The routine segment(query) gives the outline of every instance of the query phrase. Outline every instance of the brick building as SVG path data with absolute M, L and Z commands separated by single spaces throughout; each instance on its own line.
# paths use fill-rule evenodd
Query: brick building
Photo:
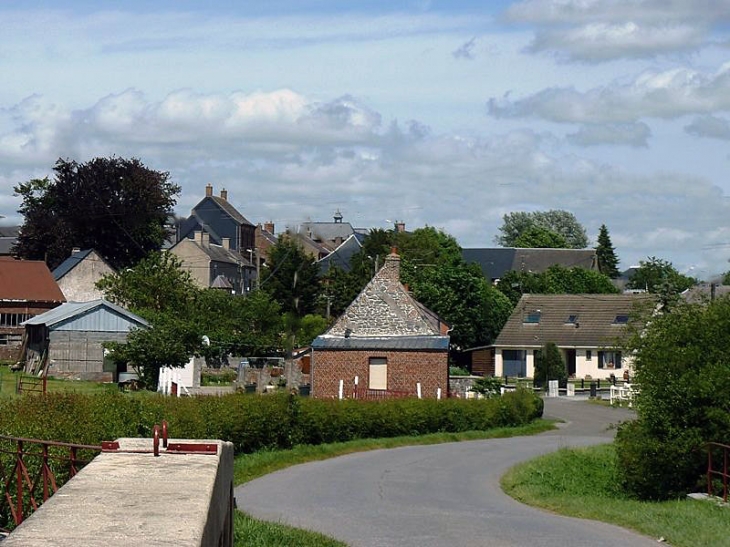
M 314 341 L 311 364 L 312 396 L 322 398 L 334 398 L 339 396 L 340 379 L 343 381 L 343 396 L 351 397 L 357 392 L 359 397 L 386 397 L 390 395 L 416 395 L 420 383 L 422 397 L 436 397 L 439 392 L 446 396 L 448 388 L 448 353 L 449 345 L 448 326 L 414 299 L 400 282 L 400 258 L 394 251 L 386 259 L 384 265 L 330 329 Z M 355 388 L 355 377 L 359 382 Z

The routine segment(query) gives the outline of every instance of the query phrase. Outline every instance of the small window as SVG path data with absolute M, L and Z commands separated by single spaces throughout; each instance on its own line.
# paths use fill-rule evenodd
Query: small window
M 526 315 L 523 322 L 526 324 L 538 324 L 540 321 L 541 315 L 540 311 L 534 311 L 536 312 L 531 312 Z
M 629 320 L 629 316 L 627 315 L 616 315 L 616 316 L 613 323 L 615 324 L 624 325 L 622 324 L 627 324 Z
M 588 361 L 592 360 L 592 350 L 586 350 L 586 360 Z
M 369 377 L 368 388 L 374 390 L 387 390 L 387 358 L 383 357 L 371 357 L 369 360 Z
M 622 369 L 622 356 L 621 352 L 615 351 L 599 351 L 598 356 L 599 361 L 598 366 L 599 369 Z
M 566 324 L 576 324 L 578 321 L 578 315 L 569 315 L 566 321 Z

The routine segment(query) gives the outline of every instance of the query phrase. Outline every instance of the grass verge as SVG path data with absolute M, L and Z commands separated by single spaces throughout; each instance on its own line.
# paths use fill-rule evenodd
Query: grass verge
M 275 471 L 306 462 L 326 459 L 351 453 L 404 446 L 438 444 L 443 443 L 508 437 L 537 434 L 554 428 L 554 422 L 546 420 L 538 420 L 528 425 L 515 428 L 501 428 L 485 431 L 473 431 L 457 433 L 441 433 L 419 436 L 408 436 L 380 439 L 366 439 L 313 446 L 306 445 L 283 451 L 264 451 L 238 456 L 234 464 L 234 482 L 238 485 Z M 247 546 L 310 547 L 344 547 L 345 544 L 313 532 L 289 527 L 281 524 L 261 521 L 237 510 L 235 521 L 235 546 L 240 547 Z
M 501 483 L 505 492 L 519 501 L 564 515 L 601 521 L 618 525 L 657 539 L 661 538 L 674 547 L 712 547 L 723 544 L 730 538 L 730 508 L 718 506 L 714 503 L 683 499 L 663 502 L 644 502 L 631 499 L 620 490 L 617 479 L 617 460 L 614 446 L 609 444 L 581 449 L 566 449 L 517 465 L 502 478 Z

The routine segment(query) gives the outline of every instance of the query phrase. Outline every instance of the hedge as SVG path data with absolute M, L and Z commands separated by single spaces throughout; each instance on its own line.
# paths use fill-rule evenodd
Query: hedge
M 249 453 L 264 449 L 280 449 L 302 444 L 312 445 L 363 438 L 373 438 L 486 429 L 525 424 L 542 415 L 543 400 L 526 390 L 519 390 L 494 399 L 470 400 L 457 399 L 433 400 L 404 399 L 380 401 L 322 400 L 286 395 L 257 395 L 233 394 L 217 397 L 172 398 L 156 395 L 53 393 L 42 396 L 27 395 L 22 397 L 0 400 L 0 434 L 23 437 L 86 444 L 96 444 L 121 437 L 150 437 L 154 424 L 166 419 L 171 437 L 220 439 L 233 442 L 236 453 Z

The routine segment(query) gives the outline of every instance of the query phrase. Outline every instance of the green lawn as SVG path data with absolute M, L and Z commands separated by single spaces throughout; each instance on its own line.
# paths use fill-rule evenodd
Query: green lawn
M 51 378 L 47 379 L 47 390 L 50 392 L 73 391 L 83 393 L 114 391 L 118 389 L 115 383 L 103 383 L 84 381 L 67 380 Z M 33 378 L 20 372 L 13 372 L 5 367 L 0 367 L 0 397 L 9 397 L 16 396 L 16 387 L 19 376 Z
M 313 446 L 300 446 L 284 451 L 262 451 L 236 457 L 234 465 L 234 481 L 238 485 L 283 468 L 302 463 L 330 458 L 350 453 L 403 446 L 433 444 L 537 434 L 554 428 L 553 421 L 539 420 L 529 425 L 516 428 L 501 428 L 488 431 L 474 431 L 459 433 L 439 433 L 414 437 L 408 436 L 383 439 L 367 439 Z M 288 547 L 343 546 L 344 544 L 318 534 L 275 523 L 269 523 L 257 520 L 239 511 L 235 521 L 235 543 L 236 547 L 251 546 L 273 546 Z
M 715 503 L 683 499 L 663 502 L 642 502 L 628 498 L 620 489 L 616 477 L 616 456 L 614 446 L 609 444 L 582 449 L 565 449 L 516 466 L 502 478 L 502 488 L 510 495 L 519 501 L 565 515 L 607 522 L 631 529 L 655 539 L 663 538 L 669 544 L 675 547 L 712 547 L 730 544 L 730 507 L 720 507 Z

